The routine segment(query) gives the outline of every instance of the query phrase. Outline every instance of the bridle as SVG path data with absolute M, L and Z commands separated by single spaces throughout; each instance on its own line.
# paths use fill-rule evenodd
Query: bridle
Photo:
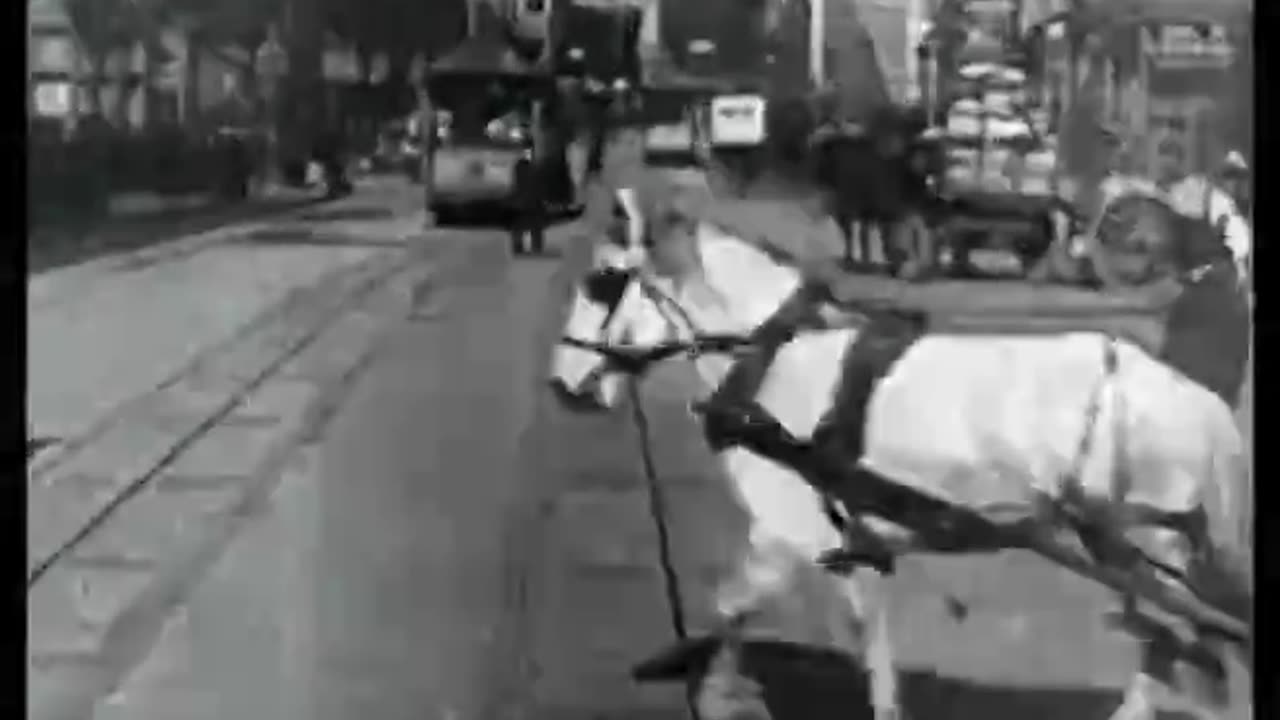
M 678 337 L 682 326 L 687 332 L 687 339 L 673 339 L 643 348 L 614 343 L 589 341 L 569 336 L 560 337 L 560 344 L 593 352 L 602 356 L 606 363 L 591 373 L 597 376 L 613 369 L 634 376 L 642 375 L 654 364 L 682 355 L 694 362 L 709 354 L 732 354 L 757 344 L 757 340 L 750 335 L 705 332 L 681 304 L 649 279 L 637 268 L 615 271 L 628 273 L 628 282 L 635 282 L 643 294 L 652 302 Z M 602 319 L 602 326 L 612 319 L 616 306 Z

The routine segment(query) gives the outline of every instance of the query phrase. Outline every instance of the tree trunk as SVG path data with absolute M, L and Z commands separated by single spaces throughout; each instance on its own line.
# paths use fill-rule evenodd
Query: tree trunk
M 183 124 L 189 126 L 198 121 L 200 114 L 200 82 L 202 58 L 199 46 L 200 42 L 198 35 L 195 31 L 188 30 L 185 37 L 182 91 L 180 117 Z
M 363 84 L 367 84 L 371 82 L 373 52 L 368 48 L 357 45 L 355 52 L 357 67 L 357 72 L 359 76 L 358 83 Z
M 419 172 L 423 187 L 424 207 L 427 213 L 428 225 L 433 222 L 431 217 L 434 191 L 434 179 L 436 135 L 435 107 L 427 87 L 426 80 L 416 89 L 417 93 L 420 135 L 421 133 L 422 160 Z
M 101 95 L 105 73 L 106 58 L 103 53 L 94 52 L 88 54 L 87 60 L 89 67 L 87 77 L 82 78 L 86 90 L 84 112 L 90 115 L 103 113 L 103 100 Z
M 143 95 L 142 124 L 144 128 L 154 124 L 157 111 L 157 93 L 155 87 L 155 80 L 158 66 L 156 62 L 154 49 L 150 47 L 145 47 L 143 57 L 143 66 L 140 91 Z
M 299 156 L 308 153 L 319 135 L 325 115 L 325 98 L 322 65 L 324 26 L 321 4 L 318 0 L 288 0 L 286 15 L 288 22 L 284 39 L 288 56 L 288 72 L 283 85 L 286 120 L 278 135 L 281 139 L 288 138 L 293 146 L 285 151 L 288 156 Z
M 244 51 L 247 61 L 247 65 L 241 69 L 241 81 L 245 96 L 252 102 L 255 109 L 261 105 L 263 101 L 261 90 L 261 85 L 258 70 L 258 55 L 260 44 L 242 45 L 240 49 Z
M 112 52 L 116 61 L 113 76 L 107 84 L 115 90 L 110 97 L 110 102 L 106 104 L 104 114 L 112 125 L 117 128 L 123 129 L 128 127 L 128 111 L 129 101 L 132 93 L 131 72 L 132 62 L 121 62 L 121 55 L 130 51 L 130 47 L 117 47 Z

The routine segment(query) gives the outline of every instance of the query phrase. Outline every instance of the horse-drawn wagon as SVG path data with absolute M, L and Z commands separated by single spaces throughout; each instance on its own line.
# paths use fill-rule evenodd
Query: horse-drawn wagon
M 1210 184 L 1228 150 L 1248 152 L 1251 145 L 1252 61 L 1248 54 L 1249 4 L 1237 2 L 1191 3 L 1180 0 L 1131 0 L 1086 6 L 1058 22 L 1073 67 L 1064 68 L 1069 90 L 1060 124 L 1063 130 L 1060 193 L 1097 224 L 1098 245 L 1091 259 L 1097 279 L 1108 285 L 1138 284 L 1153 281 L 1169 272 L 1159 245 L 1163 234 L 1148 221 L 1163 214 L 1148 212 L 1154 206 L 1168 206 L 1170 199 L 1157 183 L 1169 182 L 1170 151 L 1176 156 L 1175 176 L 1198 175 Z
M 1154 178 L 1158 148 L 1172 137 L 1183 145 L 1187 171 L 1207 175 L 1228 149 L 1250 148 L 1252 73 L 1244 39 L 1250 10 L 1239 3 L 1190 3 L 1179 0 L 1130 0 L 1081 4 L 1070 10 L 1049 8 L 1024 13 L 1025 34 L 1009 57 L 961 64 L 930 96 L 937 99 L 931 114 L 945 125 L 935 131 L 945 149 L 946 167 L 937 186 L 938 203 L 932 227 L 939 254 L 951 254 L 962 268 L 971 249 L 992 247 L 1013 251 L 1028 271 L 1054 246 L 1066 247 L 1067 235 L 1090 227 L 1100 240 L 1090 257 L 1093 279 L 1109 285 L 1136 285 L 1154 281 L 1165 273 L 1148 219 L 1150 201 L 1163 199 Z M 1052 262 L 1038 267 L 1051 272 Z M 935 52 L 936 58 L 957 54 Z M 947 37 L 940 27 L 935 37 Z
M 687 354 L 708 398 L 696 405 L 707 445 L 716 453 L 752 524 L 742 566 L 717 596 L 722 654 L 731 658 L 742 638 L 737 625 L 763 596 L 783 589 L 790 565 L 815 559 L 844 582 L 852 611 L 866 621 L 865 656 L 875 717 L 900 717 L 884 604 L 862 604 L 901 552 L 980 553 L 1002 548 L 1027 549 L 1120 594 L 1122 626 L 1143 640 L 1143 662 L 1113 720 L 1151 717 L 1156 703 L 1151 687 L 1174 680 L 1170 665 L 1195 666 L 1220 691 L 1230 684 L 1227 664 L 1236 648 L 1246 664 L 1251 642 L 1250 584 L 1238 561 L 1245 543 L 1234 533 L 1243 514 L 1244 446 L 1229 408 L 1208 385 L 1112 333 L 1080 327 L 1037 335 L 1024 328 L 1003 332 L 984 325 L 969 332 L 941 329 L 924 313 L 854 304 L 852 319 L 831 314 L 829 286 L 806 283 L 799 269 L 737 237 L 690 225 L 668 187 L 619 191 L 628 231 L 612 235 L 619 244 L 599 247 L 596 265 L 584 275 L 555 357 L 552 384 L 571 409 L 607 410 L 618 406 L 624 375 L 642 375 L 661 360 Z M 689 655 L 694 646 L 684 642 L 650 666 Z M 705 283 L 706 294 L 670 292 L 686 282 Z M 750 330 L 721 318 L 755 317 Z M 728 363 L 703 363 L 714 355 L 728 355 Z

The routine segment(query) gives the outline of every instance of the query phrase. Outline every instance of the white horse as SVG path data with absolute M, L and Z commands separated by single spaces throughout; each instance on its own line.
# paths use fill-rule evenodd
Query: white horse
M 961 505 L 1025 509 L 1028 517 L 1039 498 L 1062 498 L 1072 489 L 1105 506 L 1143 507 L 1169 514 L 1204 512 L 1213 548 L 1232 548 L 1245 459 L 1242 442 L 1228 407 L 1216 396 L 1161 363 L 1135 344 L 1091 332 L 1033 335 L 925 335 L 912 343 L 874 387 L 860 427 L 840 430 L 863 435 L 862 469 Z M 631 227 L 596 250 L 596 265 L 579 282 L 552 365 L 552 384 L 572 408 L 606 410 L 617 407 L 626 373 L 641 370 L 610 363 L 606 348 L 698 347 L 699 337 L 749 334 L 770 319 L 806 282 L 801 272 L 747 243 L 694 220 L 683 194 L 620 192 L 618 213 Z M 845 542 L 815 489 L 793 468 L 740 446 L 719 450 L 717 458 L 750 520 L 749 541 L 736 576 L 720 584 L 715 603 L 728 628 L 770 594 L 785 591 L 794 569 Z M 753 399 L 795 437 L 809 439 L 833 405 L 843 379 L 845 359 L 867 326 L 853 325 L 800 332 L 778 347 Z M 864 622 L 865 657 L 876 719 L 898 717 L 900 709 L 884 596 L 876 572 L 860 569 L 839 582 L 855 616 Z M 1193 553 L 1183 532 L 1147 527 L 1143 549 L 1164 566 L 1191 573 Z M 689 353 L 707 392 L 717 390 L 735 364 L 735 355 L 713 348 Z M 1153 678 L 1139 672 L 1112 720 L 1154 717 Z M 918 535 L 885 517 L 868 519 L 869 530 L 901 551 L 917 543 Z

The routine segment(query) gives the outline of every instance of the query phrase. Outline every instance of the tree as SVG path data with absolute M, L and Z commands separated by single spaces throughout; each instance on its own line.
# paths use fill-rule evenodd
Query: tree
M 267 37 L 268 28 L 282 16 L 287 0 L 129 0 L 150 22 L 154 29 L 170 24 L 182 29 L 187 37 L 199 50 L 210 54 L 239 71 L 251 84 L 256 84 L 256 54 Z M 227 46 L 242 50 L 244 57 L 240 58 L 224 52 Z
M 423 52 L 429 58 L 438 56 L 452 47 L 465 35 L 468 0 L 435 0 L 427 3 L 422 0 L 319 0 L 323 5 L 326 28 L 342 39 L 354 44 L 358 52 L 368 57 L 380 52 L 387 53 L 391 61 L 392 75 L 402 78 L 407 74 L 409 61 L 417 52 Z
M 105 85 L 106 65 L 112 54 L 118 50 L 129 47 L 137 37 L 137 23 L 129 0 L 66 0 L 65 9 L 73 31 L 88 67 L 88 97 L 90 113 L 115 114 L 104 107 L 102 92 Z

